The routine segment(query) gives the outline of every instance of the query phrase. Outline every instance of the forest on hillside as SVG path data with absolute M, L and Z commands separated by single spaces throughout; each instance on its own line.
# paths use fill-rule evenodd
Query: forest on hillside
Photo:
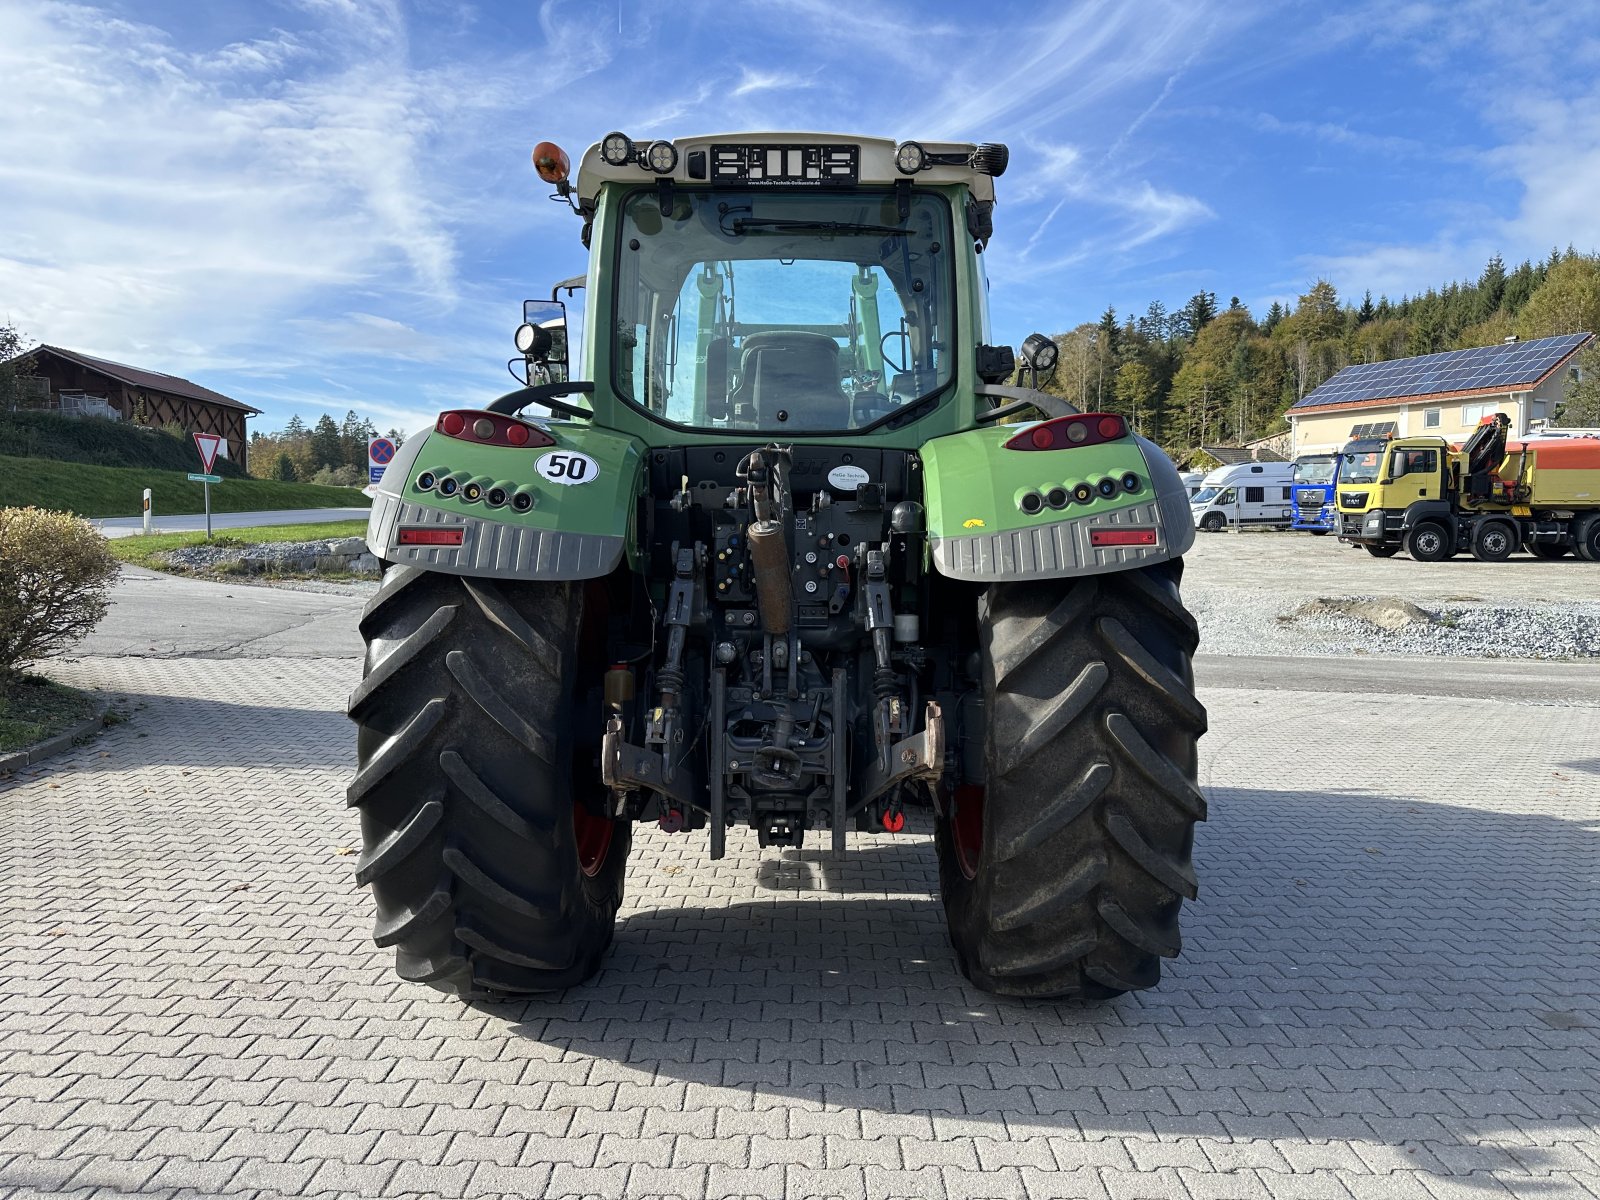
M 1366 292 L 1358 303 L 1342 298 L 1330 282 L 1318 279 L 1290 308 L 1276 302 L 1259 319 L 1235 297 L 1221 308 L 1214 292 L 1198 292 L 1174 311 L 1153 300 L 1142 314 L 1120 314 L 1109 307 L 1099 320 L 1053 336 L 1060 349 L 1059 366 L 1046 388 L 1087 410 L 1118 412 L 1182 460 L 1202 445 L 1232 445 L 1286 429 L 1285 412 L 1293 403 L 1346 366 L 1498 343 L 1512 336 L 1529 339 L 1579 331 L 1600 332 L 1600 256 L 1569 250 L 1508 270 L 1498 255 L 1491 259 L 1475 281 L 1456 282 L 1396 301 Z M 1573 425 L 1600 423 L 1600 350 L 1592 344 L 1583 354 L 1582 381 L 1571 387 L 1560 420 Z
M 372 422 L 351 410 L 340 423 L 324 412 L 310 427 L 295 413 L 282 430 L 272 433 L 251 431 L 248 460 L 250 474 L 259 478 L 343 486 L 364 486 L 368 479 L 368 442 L 379 431 Z M 398 445 L 404 440 L 400 431 L 391 428 L 386 435 Z

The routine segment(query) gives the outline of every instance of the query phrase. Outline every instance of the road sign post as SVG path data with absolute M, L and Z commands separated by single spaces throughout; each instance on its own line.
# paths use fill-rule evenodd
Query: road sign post
M 143 491 L 142 515 L 143 519 L 143 533 L 148 536 L 151 532 L 152 512 L 152 490 L 146 487 Z
M 221 477 L 211 473 L 223 438 L 219 435 L 196 432 L 193 436 L 202 461 L 203 474 L 189 474 L 189 480 L 203 482 L 207 541 L 212 539 L 212 527 L 209 488 L 212 482 L 221 482 Z
M 390 437 L 376 436 L 369 438 L 369 486 L 375 486 L 380 483 L 387 466 L 392 460 L 397 449 L 396 441 Z

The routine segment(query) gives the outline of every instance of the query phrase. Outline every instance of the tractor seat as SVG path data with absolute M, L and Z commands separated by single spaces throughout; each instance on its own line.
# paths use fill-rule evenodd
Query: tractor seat
M 794 331 L 778 331 L 751 335 L 742 341 L 739 382 L 733 395 L 737 412 L 753 414 L 757 427 L 764 429 L 841 429 L 849 426 L 850 401 L 840 387 L 839 346 L 832 338 L 822 334 Z M 786 419 L 779 419 L 779 412 L 787 414 Z

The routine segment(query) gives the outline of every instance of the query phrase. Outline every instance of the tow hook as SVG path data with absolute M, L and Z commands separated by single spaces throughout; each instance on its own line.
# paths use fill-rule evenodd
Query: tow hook
M 667 808 L 658 818 L 658 825 L 661 830 L 668 833 L 675 833 L 680 832 L 686 827 L 682 810 L 677 808 Z
M 898 797 L 889 802 L 885 807 L 880 819 L 881 826 L 886 832 L 893 833 L 901 832 L 905 825 L 905 816 L 901 808 L 901 803 Z

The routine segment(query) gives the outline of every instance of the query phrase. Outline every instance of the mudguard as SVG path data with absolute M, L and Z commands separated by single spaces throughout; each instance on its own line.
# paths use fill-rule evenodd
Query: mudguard
M 380 559 L 446 573 L 505 579 L 572 580 L 600 577 L 614 570 L 629 550 L 644 462 L 637 440 L 577 422 L 534 421 L 556 444 L 534 448 L 485 445 L 430 430 L 405 440 L 376 488 L 367 533 L 368 548 Z M 532 498 L 528 511 L 518 512 L 510 501 L 519 493 Z M 457 482 L 454 495 L 443 495 L 439 483 L 448 477 Z M 492 505 L 488 496 L 497 488 L 506 492 L 506 502 Z M 467 499 L 468 483 L 478 484 L 479 499 Z M 439 544 L 455 538 L 459 529 L 460 544 Z
M 1195 534 L 1187 490 L 1171 460 L 1154 443 L 1134 435 L 1099 444 L 1049 450 L 1014 450 L 1003 445 L 1027 426 L 1008 425 L 969 431 L 929 441 L 921 449 L 929 542 L 934 567 L 945 576 L 976 582 L 1077 576 L 1126 570 L 1181 556 L 1193 542 Z M 1029 512 L 1033 497 L 1047 498 L 1038 512 Z M 1084 483 L 1092 495 L 1084 499 Z

